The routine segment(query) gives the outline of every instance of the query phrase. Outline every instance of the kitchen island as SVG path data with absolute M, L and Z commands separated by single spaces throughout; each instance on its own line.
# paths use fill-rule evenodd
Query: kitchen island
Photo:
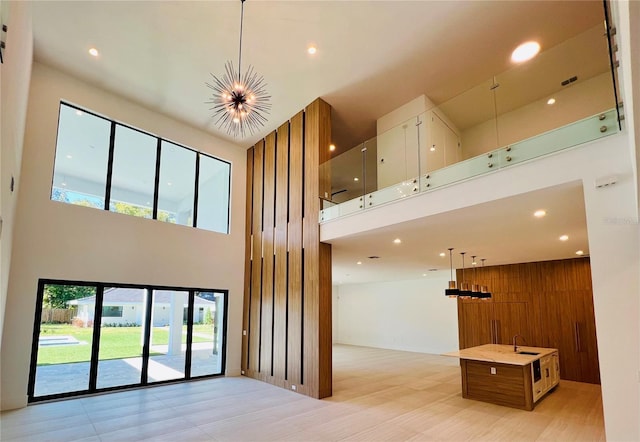
M 458 357 L 461 361 L 462 391 L 463 397 L 526 410 L 533 410 L 536 402 L 558 385 L 559 379 L 558 349 L 518 346 L 516 352 L 513 345 L 487 344 L 444 354 L 446 356 Z

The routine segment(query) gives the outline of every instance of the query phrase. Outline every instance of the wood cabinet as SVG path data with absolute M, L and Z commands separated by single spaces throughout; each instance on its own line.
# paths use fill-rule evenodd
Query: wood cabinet
M 542 337 L 544 345 L 561 349 L 560 356 L 561 378 L 566 379 L 592 383 L 600 383 L 595 325 L 592 297 L 590 291 L 577 291 L 571 292 L 543 293 L 544 303 L 542 310 L 542 320 L 545 330 Z
M 460 348 L 467 348 L 485 344 L 512 344 L 513 336 L 517 334 L 523 337 L 528 345 L 533 345 L 533 339 L 530 343 L 531 329 L 530 322 L 529 305 L 524 302 L 502 302 L 467 300 L 458 299 L 458 307 L 459 317 L 459 338 Z M 522 339 L 518 343 L 523 344 Z
M 600 383 L 598 356 L 589 258 L 574 259 L 476 268 L 476 283 L 488 286 L 493 296 L 489 301 L 458 299 L 459 341 L 461 349 L 490 343 L 501 344 L 512 344 L 512 339 L 515 334 L 523 335 L 527 345 L 559 349 L 560 378 L 581 382 Z M 458 280 L 461 281 L 462 274 L 458 270 Z
M 520 366 L 462 359 L 461 363 L 462 383 L 462 397 L 472 399 L 531 411 L 534 407 L 532 388 L 531 365 Z

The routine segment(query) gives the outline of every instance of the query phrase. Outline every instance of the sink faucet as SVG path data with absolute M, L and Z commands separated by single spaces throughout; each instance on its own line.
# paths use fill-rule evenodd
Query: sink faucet
M 525 338 L 518 334 L 517 334 L 513 336 L 513 340 L 514 352 L 517 352 L 517 339 L 518 337 L 522 338 L 526 345 L 526 341 Z

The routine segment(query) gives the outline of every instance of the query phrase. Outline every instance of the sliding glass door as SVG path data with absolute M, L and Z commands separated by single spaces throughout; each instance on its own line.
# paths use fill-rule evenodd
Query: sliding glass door
M 96 389 L 100 389 L 140 384 L 142 380 L 141 375 L 143 363 L 143 351 L 145 339 L 145 324 L 146 314 L 145 310 L 148 294 L 148 289 L 113 287 L 105 287 L 100 308 L 101 318 L 100 317 L 97 375 Z
M 222 366 L 222 355 L 220 350 L 222 347 L 222 337 L 220 332 L 222 329 L 224 306 L 224 294 L 215 292 L 196 292 L 194 306 L 194 318 L 192 352 L 191 375 L 193 377 L 209 375 L 219 372 Z
M 155 290 L 153 296 L 151 322 L 150 356 L 148 370 L 148 383 L 184 378 L 185 374 L 187 343 L 187 330 L 188 322 L 184 320 L 184 309 L 188 308 L 189 292 L 173 290 Z
M 39 315 L 36 313 L 36 325 L 39 329 L 34 345 L 36 350 L 32 357 L 32 364 L 35 357 L 38 369 L 30 378 L 30 395 L 39 396 L 46 396 L 87 390 L 89 388 L 91 359 L 93 343 L 93 313 L 87 310 L 82 300 L 95 299 L 97 287 L 93 286 L 54 284 L 42 284 L 40 288 L 39 307 Z
M 226 320 L 226 291 L 94 283 L 80 282 L 41 281 L 39 286 L 28 396 L 30 402 L 142 385 L 190 379 L 195 377 L 219 375 L 224 372 L 224 356 Z

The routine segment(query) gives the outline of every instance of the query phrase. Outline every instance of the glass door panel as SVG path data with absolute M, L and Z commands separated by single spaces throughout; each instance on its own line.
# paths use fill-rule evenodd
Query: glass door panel
M 89 390 L 90 365 L 93 337 L 93 319 L 96 294 L 96 287 L 88 286 L 45 284 L 42 299 L 42 309 L 39 327 L 33 396 L 37 397 Z
M 184 311 L 188 304 L 188 291 L 153 290 L 150 348 L 150 354 L 148 368 L 148 383 L 178 379 L 185 378 L 185 366 L 187 326 L 184 320 Z
M 145 335 L 147 293 L 146 289 L 115 287 L 105 287 L 103 297 L 98 360 L 96 388 L 101 389 L 141 383 L 141 376 L 143 360 L 143 350 Z
M 191 377 L 219 374 L 222 372 L 222 344 L 224 317 L 224 294 L 216 292 L 196 292 L 194 302 L 191 367 Z

